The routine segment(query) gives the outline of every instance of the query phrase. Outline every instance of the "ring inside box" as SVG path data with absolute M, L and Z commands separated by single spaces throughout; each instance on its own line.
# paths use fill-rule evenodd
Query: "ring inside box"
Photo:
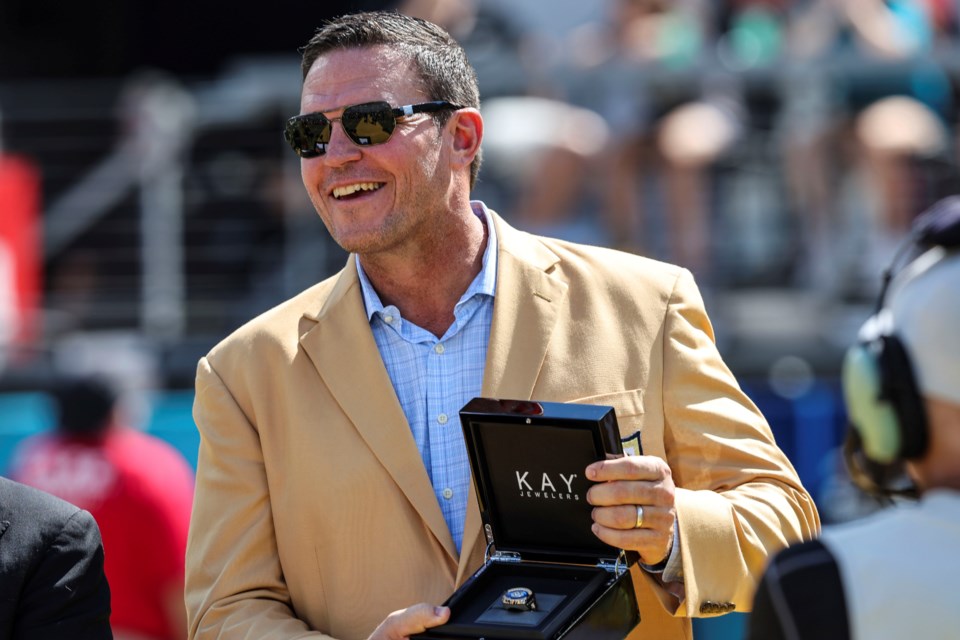
M 597 567 L 543 563 L 530 563 L 511 565 L 497 563 L 490 565 L 476 577 L 469 591 L 450 601 L 451 617 L 443 629 L 450 635 L 461 634 L 466 637 L 475 637 L 477 626 L 483 626 L 483 636 L 489 638 L 513 638 L 519 640 L 536 640 L 552 637 L 557 627 L 594 598 L 606 585 L 610 577 L 609 573 Z M 510 611 L 502 604 L 501 597 L 505 590 L 519 586 L 526 587 L 534 592 L 538 608 L 533 611 Z

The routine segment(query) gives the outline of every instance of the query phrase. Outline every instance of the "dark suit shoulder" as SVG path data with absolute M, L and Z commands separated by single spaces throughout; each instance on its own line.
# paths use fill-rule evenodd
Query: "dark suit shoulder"
M 43 492 L 6 479 L 0 479 L 0 518 L 5 529 L 0 536 L 0 638 L 41 640 L 68 638 L 97 640 L 112 637 L 109 621 L 110 609 L 110 593 L 103 567 L 103 548 L 98 526 L 91 514 L 65 501 Z
M 9 520 L 14 517 L 18 519 L 27 516 L 33 519 L 37 524 L 44 523 L 58 523 L 62 525 L 81 509 L 75 505 L 50 494 L 6 478 L 0 477 L 0 519 Z

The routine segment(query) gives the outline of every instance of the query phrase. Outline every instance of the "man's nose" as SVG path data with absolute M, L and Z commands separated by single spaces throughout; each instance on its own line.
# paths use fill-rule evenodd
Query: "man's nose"
M 322 157 L 326 163 L 332 166 L 336 166 L 359 159 L 362 154 L 361 148 L 352 141 L 347 135 L 339 122 L 335 122 L 332 128 L 330 140 L 326 147 L 326 152 Z

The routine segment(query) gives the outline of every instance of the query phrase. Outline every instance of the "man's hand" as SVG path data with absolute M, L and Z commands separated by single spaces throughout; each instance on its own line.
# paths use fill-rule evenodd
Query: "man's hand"
M 421 633 L 430 628 L 446 623 L 450 615 L 449 607 L 435 606 L 424 603 L 420 603 L 407 608 L 390 613 L 371 635 L 368 640 L 405 640 L 412 634 Z
M 597 462 L 586 468 L 587 479 L 600 483 L 590 488 L 587 494 L 587 501 L 595 507 L 592 514 L 594 522 L 592 529 L 599 539 L 615 547 L 639 552 L 643 564 L 655 565 L 666 559 L 671 551 L 676 516 L 675 501 L 675 486 L 669 466 L 660 458 L 653 456 L 627 456 L 622 458 Z M 642 524 L 638 529 L 638 507 L 642 508 Z

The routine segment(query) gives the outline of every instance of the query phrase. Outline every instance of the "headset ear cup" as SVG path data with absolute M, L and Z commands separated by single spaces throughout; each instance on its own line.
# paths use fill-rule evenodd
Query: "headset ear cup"
M 876 342 L 857 344 L 847 351 L 842 368 L 842 382 L 845 401 L 851 423 L 860 436 L 865 454 L 870 460 L 881 463 L 890 463 L 898 458 L 901 450 L 901 431 L 897 414 L 890 402 L 883 398 L 883 384 L 881 368 L 876 352 L 883 347 Z
M 914 459 L 923 455 L 927 447 L 927 431 L 925 406 L 918 387 L 911 360 L 905 346 L 895 334 L 882 336 L 883 347 L 880 356 L 880 366 L 883 386 L 881 390 L 882 396 L 888 400 L 896 412 L 900 438 L 900 449 L 897 456 L 904 459 Z

